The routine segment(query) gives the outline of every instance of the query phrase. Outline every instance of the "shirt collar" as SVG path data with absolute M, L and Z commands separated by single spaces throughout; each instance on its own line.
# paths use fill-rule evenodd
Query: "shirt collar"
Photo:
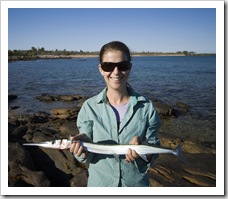
M 147 101 L 147 99 L 141 95 L 140 95 L 137 93 L 135 91 L 129 84 L 127 84 L 127 88 L 129 92 L 131 97 L 134 104 L 137 104 L 137 102 L 142 101 Z M 104 90 L 97 95 L 96 100 L 98 104 L 103 103 L 107 103 L 107 99 L 106 95 L 107 91 L 107 86 Z

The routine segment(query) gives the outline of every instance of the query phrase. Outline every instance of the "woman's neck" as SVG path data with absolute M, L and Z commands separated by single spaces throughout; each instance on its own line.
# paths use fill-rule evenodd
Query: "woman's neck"
M 124 87 L 124 88 L 120 90 L 116 90 L 108 88 L 107 93 L 107 98 L 110 104 L 113 105 L 120 105 L 124 104 L 128 102 L 130 96 L 127 90 L 127 87 Z

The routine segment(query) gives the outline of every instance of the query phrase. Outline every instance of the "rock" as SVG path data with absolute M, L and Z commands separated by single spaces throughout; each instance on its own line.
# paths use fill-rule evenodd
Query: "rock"
M 76 122 L 70 122 L 63 124 L 60 128 L 60 134 L 67 138 L 71 135 L 77 135 L 79 132 L 76 125 Z
M 83 98 L 82 96 L 78 95 L 53 95 L 43 94 L 40 96 L 36 96 L 36 99 L 40 101 L 44 101 L 48 102 L 53 101 L 76 101 Z
M 70 181 L 70 186 L 73 187 L 86 187 L 87 185 L 88 178 L 88 174 L 84 169 L 83 171 L 80 167 L 78 171 L 77 169 L 77 174 L 76 172 L 74 176 Z
M 54 137 L 59 134 L 59 131 L 53 128 L 49 127 L 41 127 L 41 129 L 40 129 L 42 132 L 43 133 L 46 135 L 53 137 Z
M 63 119 L 67 119 L 71 120 L 76 119 L 76 117 L 78 113 L 80 108 L 78 107 L 74 107 L 72 108 L 59 108 L 53 109 L 50 111 L 51 115 L 51 117 L 56 118 Z
M 216 169 L 216 164 L 209 164 L 209 162 L 216 162 L 216 154 L 184 154 L 186 158 L 190 165 L 186 165 L 180 162 L 177 158 L 170 154 L 160 154 L 158 158 L 149 170 L 148 174 L 150 178 L 151 185 L 159 187 L 216 187 L 216 177 L 215 173 Z
M 27 168 L 20 165 L 21 166 L 19 166 L 23 174 L 21 178 L 21 179 L 27 183 L 27 184 L 32 185 L 35 187 L 50 187 L 51 184 L 49 180 L 43 171 L 32 171 L 28 169 Z
M 17 95 L 8 95 L 8 100 L 12 100 L 17 99 Z
M 35 186 L 39 187 L 46 186 L 50 186 L 50 183 L 43 171 L 38 172 L 36 171 L 32 171 L 34 168 L 31 157 L 28 152 L 26 152 L 22 146 L 18 143 L 9 143 L 8 148 L 8 152 L 9 156 L 8 163 L 9 172 L 8 173 L 8 183 L 10 187 L 14 186 L 24 186 L 22 187 L 31 186 Z
M 14 127 L 18 127 L 20 125 L 20 121 L 19 123 L 18 118 L 14 117 L 12 118 L 8 118 L 8 124 L 14 126 Z
M 181 108 L 188 109 L 189 107 L 190 106 L 182 102 L 176 102 L 176 106 L 177 106 Z
M 187 113 L 189 108 L 189 107 L 190 106 L 182 102 L 176 102 L 176 106 L 182 111 L 180 112 Z
M 76 100 L 80 100 L 84 98 L 83 96 L 79 95 L 73 95 L 73 96 Z
M 26 140 L 26 142 L 32 142 L 33 138 L 33 135 L 30 133 L 26 133 L 23 137 L 24 140 Z
M 46 101 L 47 102 L 54 101 L 54 98 L 51 96 L 45 95 L 41 95 L 43 96 L 37 96 L 36 99 L 40 101 Z
M 54 140 L 53 136 L 47 135 L 46 135 L 41 131 L 36 131 L 33 135 L 33 142 L 36 143 L 48 141 L 50 141 Z
M 28 168 L 29 169 L 33 169 L 32 160 L 30 156 L 24 149 L 21 144 L 20 144 L 16 142 L 9 142 L 8 145 L 8 164 L 11 169 L 19 169 L 18 166 L 20 164 Z
M 28 129 L 28 127 L 26 126 L 19 126 L 21 127 L 17 127 L 13 132 L 9 133 L 9 141 L 13 141 L 17 139 L 21 139 L 26 133 Z
M 21 107 L 19 106 L 13 106 L 8 108 L 11 110 L 15 110 Z
M 50 141 L 69 137 L 69 135 L 74 135 L 78 134 L 78 130 L 76 126 L 76 121 L 77 115 L 80 109 L 80 105 L 86 100 L 80 96 L 77 96 L 77 103 L 78 107 L 66 108 L 60 108 L 52 109 L 50 113 L 41 112 L 31 115 L 26 114 L 14 115 L 14 112 L 9 111 L 8 118 L 8 126 L 9 140 L 17 143 L 9 143 L 9 173 L 8 186 L 18 186 L 25 187 L 29 186 L 46 187 L 83 187 L 87 185 L 88 173 L 88 165 L 77 162 L 72 153 L 68 150 L 60 150 L 37 147 L 24 147 L 17 142 L 37 142 Z M 189 165 L 185 165 L 175 156 L 171 154 L 161 154 L 149 170 L 149 175 L 152 186 L 162 187 L 184 187 L 216 186 L 216 159 L 215 142 L 208 142 L 206 139 L 205 142 L 197 143 L 192 140 L 185 140 L 172 134 L 161 132 L 157 132 L 160 139 L 161 145 L 170 148 L 175 148 L 182 143 L 183 155 Z M 157 101 L 153 103 L 159 111 L 161 115 L 172 116 L 175 110 L 172 106 Z M 58 96 L 52 95 L 54 100 L 60 100 Z M 175 119 L 166 117 L 165 121 L 172 121 Z M 178 108 L 185 107 L 182 103 Z M 176 128 L 180 130 L 177 125 Z M 65 96 L 67 101 L 67 96 Z
M 201 153 L 207 153 L 216 154 L 216 150 L 211 148 L 206 147 L 191 141 L 185 141 L 183 144 L 183 151 L 187 152 L 188 153 L 194 153 L 192 154 Z
M 171 116 L 173 112 L 173 108 L 170 106 L 164 103 L 159 101 L 157 101 L 153 102 L 153 103 L 156 109 L 159 114 L 167 116 Z
M 63 95 L 59 97 L 61 98 L 60 99 L 64 101 L 71 101 L 78 100 L 73 97 L 75 96 Z
M 34 164 L 38 170 L 45 172 L 45 173 L 50 181 L 51 182 L 51 186 L 62 187 L 71 186 L 75 185 L 76 186 L 86 186 L 87 178 L 87 170 L 78 167 L 77 165 L 78 165 L 76 160 L 70 152 L 69 150 L 60 150 L 44 148 L 37 148 L 31 151 L 34 163 Z
M 48 117 L 39 116 L 33 115 L 35 116 L 31 117 L 30 122 L 33 123 L 44 123 L 48 122 Z

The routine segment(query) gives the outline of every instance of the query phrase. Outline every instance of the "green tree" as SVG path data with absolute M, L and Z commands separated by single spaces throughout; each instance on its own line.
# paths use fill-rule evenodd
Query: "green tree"
M 35 47 L 31 47 L 31 51 L 33 52 L 37 52 L 37 49 Z

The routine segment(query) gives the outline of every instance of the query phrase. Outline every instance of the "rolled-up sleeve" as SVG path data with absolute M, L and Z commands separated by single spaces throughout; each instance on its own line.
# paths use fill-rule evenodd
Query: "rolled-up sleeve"
M 85 102 L 82 107 L 78 115 L 77 121 L 77 125 L 79 132 L 85 134 L 92 140 L 93 138 L 93 121 L 88 119 L 90 117 L 88 116 L 89 110 L 88 112 L 89 107 L 86 102 Z M 74 154 L 74 156 L 79 162 L 86 163 L 90 162 L 90 161 L 93 157 L 94 154 L 88 152 L 88 153 L 85 159 L 81 156 L 79 157 Z
M 151 145 L 152 146 L 156 145 L 158 146 L 160 145 L 160 141 L 158 137 L 157 136 L 158 129 L 160 128 L 161 122 L 160 124 L 160 119 L 158 114 L 152 103 L 150 105 L 148 116 L 148 121 L 146 133 L 146 141 L 147 145 Z M 148 162 L 147 162 L 141 158 L 138 158 L 135 162 L 136 165 L 140 173 L 146 172 L 149 168 L 159 156 L 159 154 L 152 154 L 152 157 L 150 161 Z

